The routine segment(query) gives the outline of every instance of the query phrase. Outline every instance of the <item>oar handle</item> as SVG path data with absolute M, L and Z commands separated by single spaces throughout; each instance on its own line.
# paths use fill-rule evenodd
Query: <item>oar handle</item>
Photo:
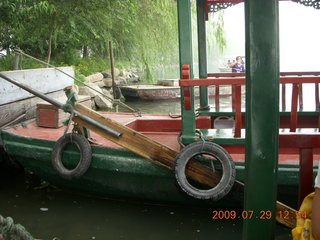
M 70 112 L 72 112 L 67 110 L 69 109 L 63 108 L 63 104 L 61 103 L 52 98 L 51 98 L 40 92 L 36 90 L 31 88 L 28 86 L 14 80 L 8 77 L 1 73 L 0 72 L 0 77 L 9 82 L 40 98 L 65 111 Z M 81 114 L 75 110 L 72 109 L 75 114 L 80 118 L 95 126 L 100 128 L 113 136 L 117 138 L 121 138 L 121 133 L 118 132 L 94 120 L 87 116 Z

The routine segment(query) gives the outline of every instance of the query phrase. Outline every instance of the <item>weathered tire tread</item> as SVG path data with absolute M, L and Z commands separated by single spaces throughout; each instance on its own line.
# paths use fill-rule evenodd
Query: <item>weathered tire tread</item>
M 72 179 L 79 178 L 87 171 L 91 164 L 92 152 L 91 147 L 89 143 L 85 137 L 79 134 L 74 133 L 70 133 L 65 135 L 58 139 L 54 146 L 52 153 L 52 163 L 53 167 L 62 178 L 68 179 Z M 78 164 L 74 169 L 70 170 L 65 167 L 62 163 L 61 157 L 63 150 L 67 144 L 72 142 L 77 146 L 80 151 L 80 160 Z
M 208 142 L 197 142 L 189 145 L 183 149 L 178 155 L 175 162 L 175 174 L 177 182 L 181 189 L 190 196 L 199 199 L 208 199 L 216 201 L 221 199 L 228 194 L 232 187 L 234 183 L 236 175 L 235 165 L 232 158 L 226 150 L 220 146 L 214 143 Z M 188 162 L 191 158 L 200 153 L 205 153 L 214 156 L 219 160 L 223 167 L 223 175 L 221 181 L 224 175 L 226 175 L 223 183 L 219 182 L 219 184 L 212 188 L 208 190 L 201 190 L 197 189 L 189 184 L 186 178 L 185 173 L 185 168 Z

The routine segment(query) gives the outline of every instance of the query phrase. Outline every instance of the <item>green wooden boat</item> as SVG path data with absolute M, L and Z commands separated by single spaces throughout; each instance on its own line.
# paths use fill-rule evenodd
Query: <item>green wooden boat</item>
M 5 149 L 9 155 L 26 169 L 52 184 L 74 192 L 103 198 L 132 199 L 145 202 L 202 205 L 208 205 L 230 207 L 240 206 L 244 195 L 239 191 L 233 191 L 225 198 L 217 202 L 196 200 L 185 194 L 178 186 L 173 172 L 164 168 L 155 165 L 141 157 L 91 132 L 96 144 L 92 144 L 92 162 L 88 171 L 78 179 L 68 180 L 60 177 L 52 166 L 51 154 L 55 141 L 63 135 L 64 128 L 48 128 L 38 127 L 35 122 L 31 121 L 15 127 L 2 130 L 1 137 Z M 166 115 L 144 115 L 138 118 L 132 114 L 120 113 L 105 113 L 106 116 L 123 124 L 173 149 L 180 151 L 178 140 L 181 124 L 181 119 L 173 119 Z M 296 205 L 297 201 L 299 178 L 299 157 L 296 150 L 291 151 L 287 149 L 280 154 L 279 162 L 278 187 L 278 199 L 290 205 Z M 244 144 L 231 145 L 229 141 L 228 145 L 223 145 L 230 153 L 236 163 L 237 180 L 244 181 Z M 69 146 L 64 152 L 62 161 L 66 167 L 71 168 L 77 164 L 79 157 L 78 149 Z M 211 120 L 207 117 L 200 117 L 197 121 L 197 128 L 207 128 Z M 228 142 L 226 137 L 228 130 L 220 130 L 220 136 L 216 141 Z M 315 160 L 319 160 L 319 152 L 316 152 Z

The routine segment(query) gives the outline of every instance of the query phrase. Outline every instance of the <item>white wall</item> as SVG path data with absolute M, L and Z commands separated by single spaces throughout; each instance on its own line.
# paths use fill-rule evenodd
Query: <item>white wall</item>
M 45 94 L 57 91 L 74 84 L 74 80 L 66 75 L 60 72 L 53 68 L 44 68 L 40 69 L 19 70 L 15 71 L 7 71 L 1 72 L 5 75 L 11 78 Z M 22 89 L 12 84 L 1 78 L 0 79 L 0 105 L 6 104 L 12 102 L 28 98 L 33 96 L 33 95 Z M 65 72 L 74 77 L 74 69 L 71 67 L 62 67 L 58 68 Z

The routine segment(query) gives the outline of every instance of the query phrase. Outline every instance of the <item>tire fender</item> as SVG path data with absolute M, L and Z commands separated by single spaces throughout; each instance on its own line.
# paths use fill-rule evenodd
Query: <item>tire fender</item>
M 178 155 L 177 155 L 174 168 L 175 172 L 175 176 L 178 184 L 183 191 L 189 195 L 197 199 L 209 199 L 215 201 L 219 200 L 228 194 L 232 187 L 234 183 L 236 174 L 234 162 L 229 154 L 225 149 L 218 145 L 214 143 L 210 142 L 204 142 L 196 142 L 189 145 L 182 149 Z M 201 154 L 205 154 L 210 155 L 214 157 L 219 161 L 222 166 L 223 173 L 219 183 L 211 189 L 199 189 L 193 186 L 189 183 L 185 174 L 185 170 L 188 162 L 194 157 Z
M 53 148 L 52 155 L 52 163 L 53 167 L 62 178 L 69 179 L 73 179 L 81 177 L 88 169 L 90 167 L 92 155 L 91 147 L 89 143 L 85 137 L 79 134 L 74 133 L 70 133 L 65 135 L 58 139 Z M 75 144 L 78 149 L 79 149 L 80 153 L 80 160 L 77 166 L 73 169 L 68 169 L 63 165 L 61 157 L 62 157 L 62 153 L 64 149 L 69 143 Z

